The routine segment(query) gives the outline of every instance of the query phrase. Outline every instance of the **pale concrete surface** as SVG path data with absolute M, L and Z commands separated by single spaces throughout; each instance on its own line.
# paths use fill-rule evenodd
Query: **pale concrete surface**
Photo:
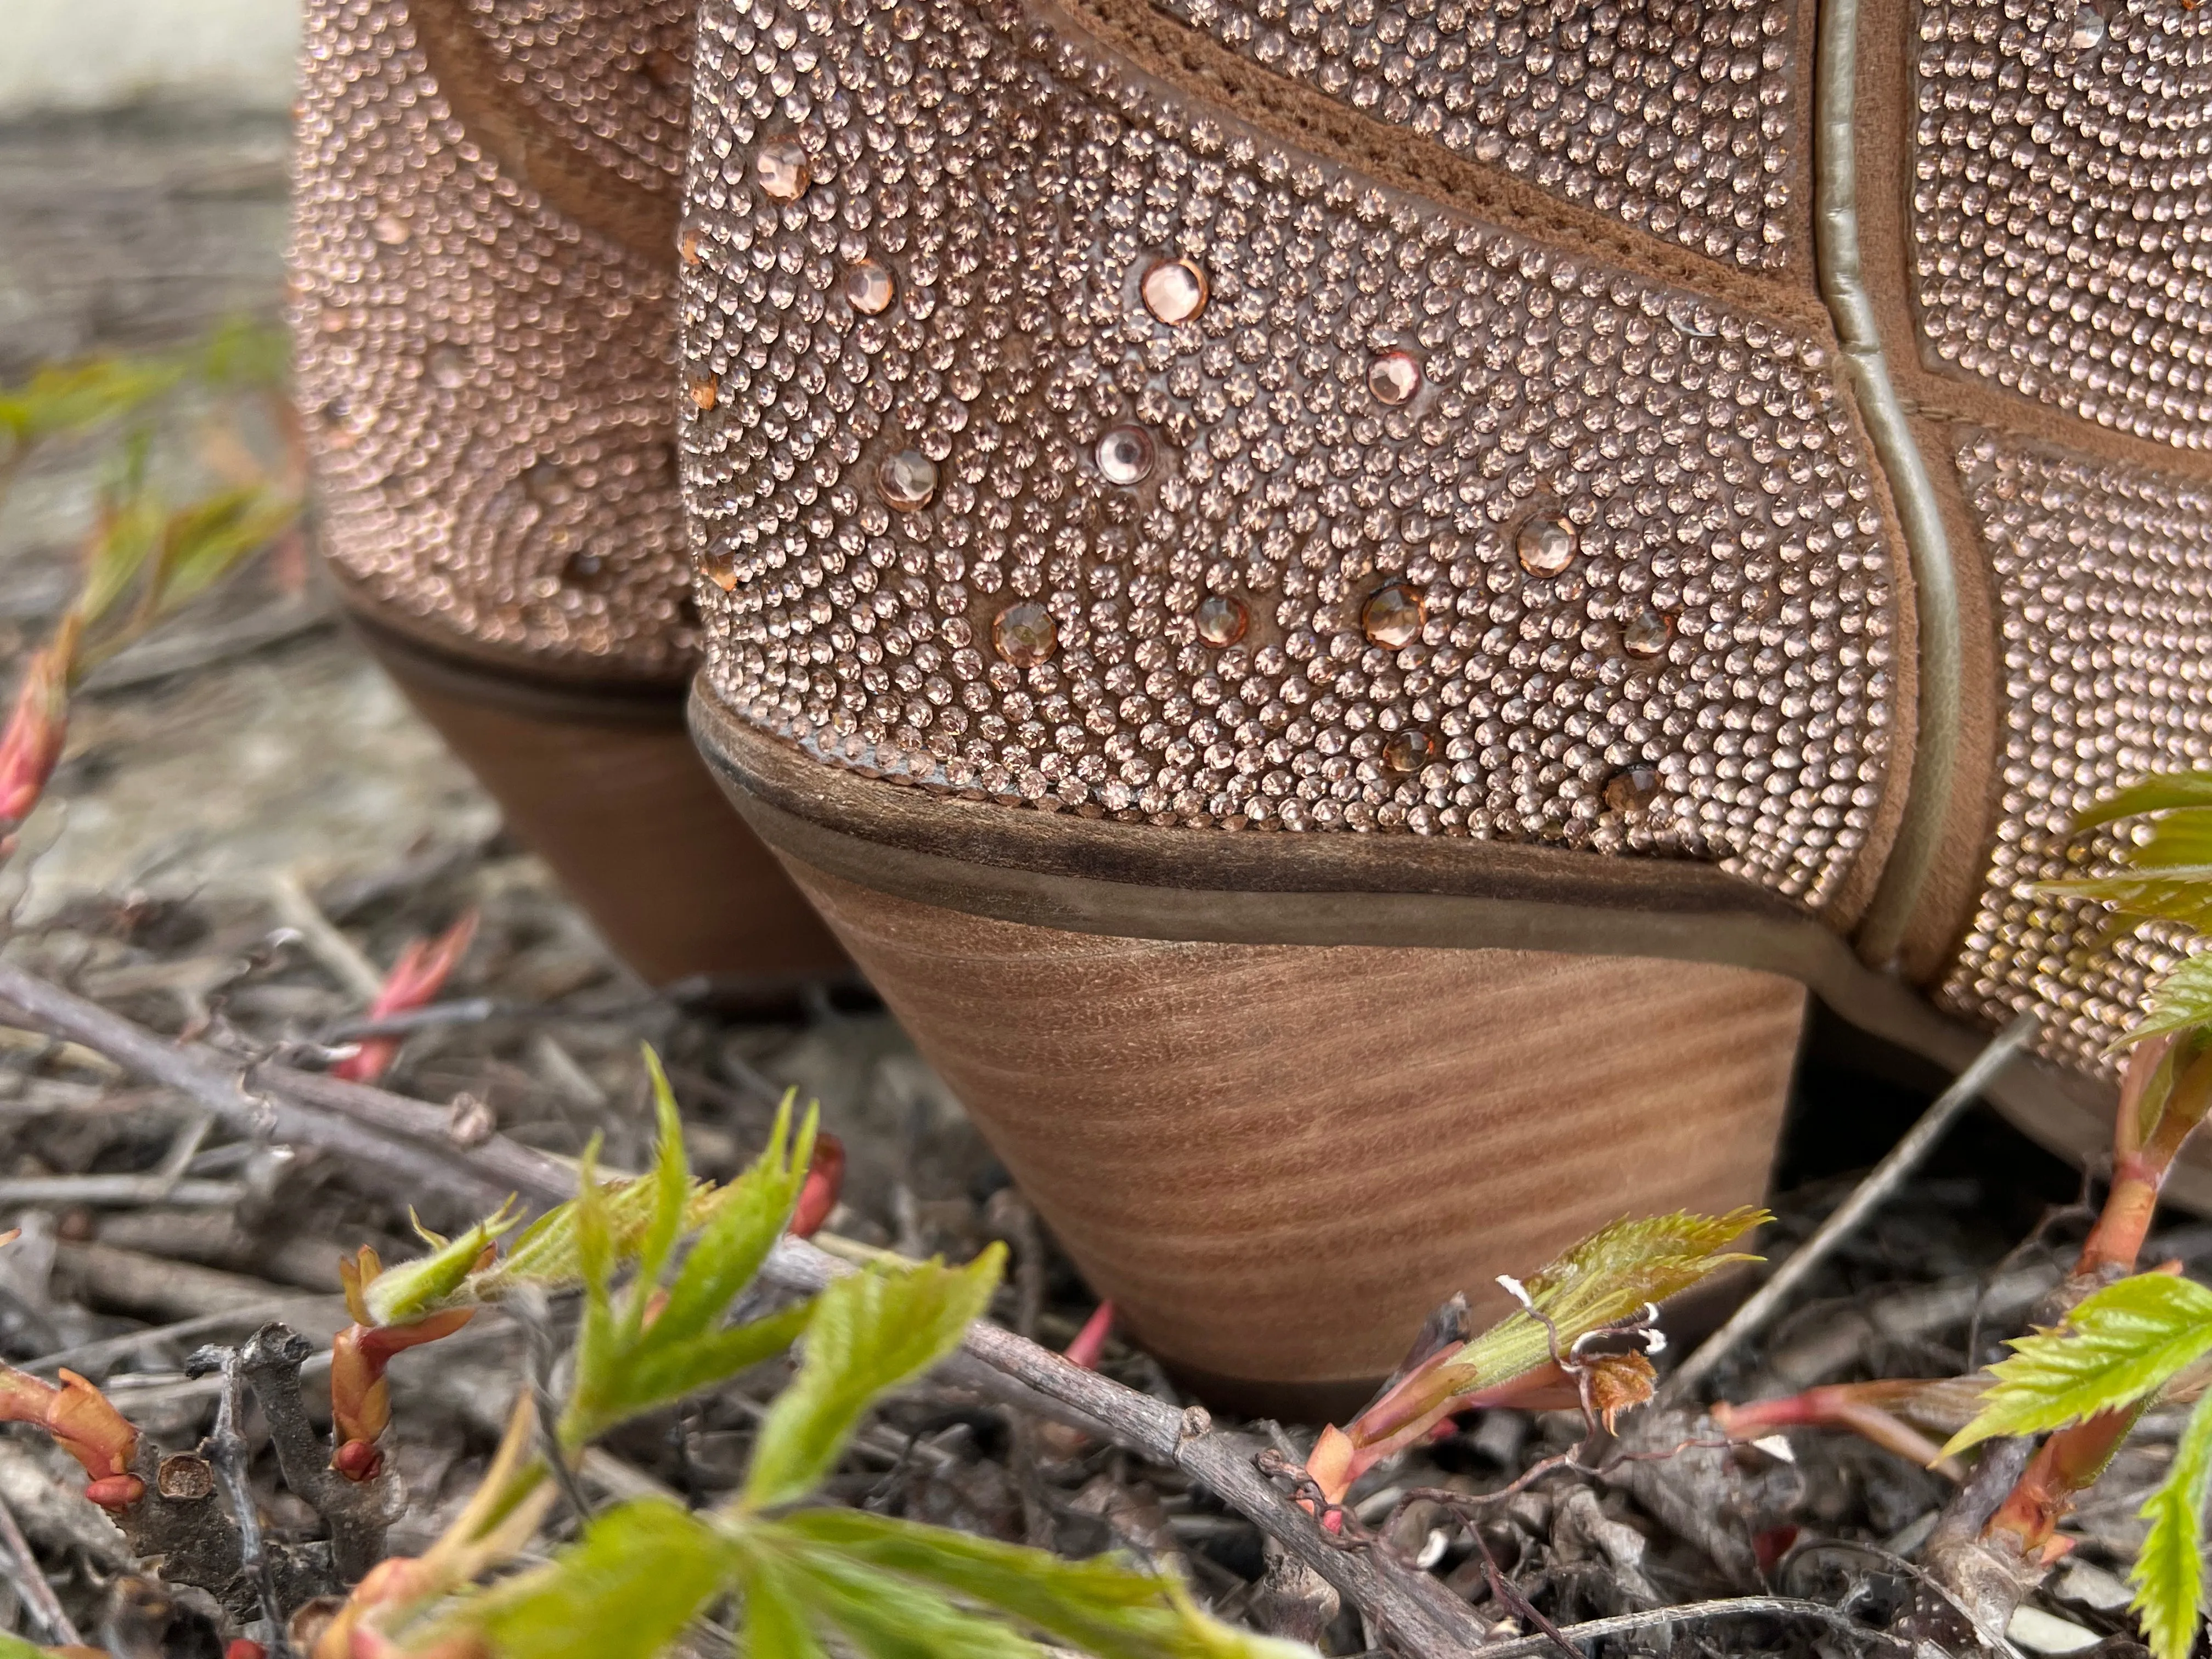
M 159 896 L 247 885 L 286 871 L 307 884 L 380 872 L 440 846 L 478 844 L 496 825 L 496 810 L 352 642 L 327 624 L 270 648 L 214 653 L 191 672 L 79 697 L 49 803 L 25 830 L 23 854 L 0 871 L 0 908 L 44 915 L 84 894 L 143 890 Z M 70 0 L 74 9 L 122 37 L 118 60 L 126 65 L 145 37 L 168 28 L 191 97 L 0 119 L 0 386 L 87 351 L 142 351 L 181 343 L 231 316 L 275 322 L 282 298 L 289 95 L 264 75 L 259 94 L 276 108 L 228 107 L 210 94 L 223 85 L 251 87 L 251 54 L 223 61 L 174 37 L 195 7 L 211 36 L 236 17 L 282 37 L 290 9 L 255 0 Z M 91 524 L 112 447 L 97 442 L 40 455 L 0 503 L 0 702 L 11 696 L 20 661 L 50 633 L 79 583 L 76 549 Z M 33 27 L 69 22 L 53 0 L 0 0 L 0 70 L 13 94 L 24 85 L 23 47 Z M 267 582 L 249 580 L 222 592 L 154 642 L 213 632 L 267 599 Z M 64 29 L 83 89 L 144 90 L 117 70 L 101 82 L 87 64 L 96 31 L 89 21 Z M 168 434 L 189 453 L 189 431 Z
M 280 112 L 294 97 L 299 27 L 297 0 L 0 0 L 0 120 L 47 111 L 102 109 L 142 100 L 180 101 L 237 109 Z

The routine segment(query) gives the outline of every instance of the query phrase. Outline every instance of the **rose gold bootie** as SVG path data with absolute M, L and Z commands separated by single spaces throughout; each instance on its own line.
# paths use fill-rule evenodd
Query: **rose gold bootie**
M 1954 1066 L 2020 1009 L 2043 1013 L 2039 1059 L 2010 1066 L 1994 1092 L 2016 1121 L 2076 1154 L 2105 1144 L 2112 1040 L 2172 935 L 2087 954 L 2101 913 L 2032 890 L 2118 846 L 2067 839 L 2072 813 L 2116 783 L 2212 758 L 2212 533 L 2202 198 L 2186 143 L 2204 15 L 2149 0 L 2015 15 L 1994 1 L 1560 9 L 1402 0 L 706 0 L 684 228 L 684 466 L 708 649 L 693 725 L 735 798 L 966 1102 L 1084 1268 L 1164 1358 L 1218 1384 L 1328 1389 L 1386 1371 L 1426 1310 L 1618 1216 L 1759 1196 L 1807 987 L 1868 1030 Z
M 622 0 L 562 12 L 465 0 L 318 0 L 308 7 L 293 258 L 299 397 L 316 453 L 322 543 L 362 637 L 635 968 L 655 982 L 711 973 L 759 983 L 842 969 L 844 957 L 776 866 L 720 797 L 684 734 L 683 702 L 697 649 L 674 471 L 672 373 L 675 235 L 688 115 L 689 7 L 660 0 Z

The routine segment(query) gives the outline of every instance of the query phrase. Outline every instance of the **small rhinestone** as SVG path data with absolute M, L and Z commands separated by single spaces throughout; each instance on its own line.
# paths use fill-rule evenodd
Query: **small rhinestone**
M 1668 617 L 1647 605 L 1632 617 L 1621 626 L 1621 642 L 1624 652 L 1632 658 L 1648 659 L 1658 657 L 1665 652 L 1672 636 L 1673 626 Z
M 738 571 L 733 556 L 727 550 L 718 550 L 702 556 L 699 567 L 707 577 L 725 592 L 734 592 L 738 583 Z
M 376 240 L 384 245 L 395 246 L 405 244 L 410 239 L 411 230 L 405 219 L 397 215 L 385 214 L 376 217 L 372 223 L 372 232 Z
M 1571 523 L 1558 514 L 1543 514 L 1528 520 L 1522 526 L 1516 537 L 1516 550 L 1522 566 L 1531 574 L 1542 576 L 1558 575 L 1573 562 L 1578 550 L 1578 535 Z
M 877 486 L 879 495 L 890 507 L 903 511 L 916 511 L 927 506 L 936 493 L 939 475 L 936 465 L 917 451 L 908 450 L 898 453 L 883 460 L 877 471 Z
M 1409 354 L 1400 350 L 1382 355 L 1371 362 L 1367 373 L 1367 385 L 1372 395 L 1384 404 L 1397 405 L 1409 402 L 1420 390 L 1423 380 L 1422 366 Z
M 694 404 L 702 412 L 711 410 L 717 405 L 719 390 L 717 380 L 710 376 L 694 377 L 690 382 L 689 392 Z
M 1132 485 L 1142 480 L 1152 471 L 1156 456 L 1151 436 L 1140 428 L 1124 425 L 1109 428 L 1099 441 L 1095 457 L 1100 472 L 1108 482 L 1120 485 Z
M 1195 617 L 1196 632 L 1204 642 L 1217 648 L 1234 645 L 1244 636 L 1249 624 L 1249 609 L 1242 600 L 1231 595 L 1209 594 L 1199 602 Z
M 521 481 L 526 492 L 543 507 L 556 507 L 571 504 L 576 498 L 576 488 L 563 467 L 553 461 L 538 461 L 524 471 Z
M 793 139 L 784 137 L 769 140 L 757 153 L 753 165 L 754 176 L 763 191 L 775 201 L 793 202 L 805 194 L 811 181 L 811 168 L 804 149 Z
M 2078 51 L 2091 51 L 2103 44 L 2107 35 L 2107 23 L 2103 15 L 2093 5 L 2084 3 L 2078 6 L 2074 15 L 2069 40 L 2071 46 Z
M 560 574 L 564 586 L 586 592 L 605 592 L 612 586 L 614 572 L 611 566 L 599 554 L 580 550 L 566 561 Z
M 1604 785 L 1603 798 L 1607 809 L 1626 816 L 1647 812 L 1660 798 L 1660 778 L 1656 769 L 1647 765 L 1635 765 L 1614 774 Z
M 1175 325 L 1192 320 L 1205 308 L 1209 295 L 1209 284 L 1202 268 L 1188 260 L 1164 260 L 1152 265 L 1143 278 L 1140 286 L 1143 301 L 1149 313 L 1162 323 Z
M 1361 608 L 1361 630 L 1370 643 L 1393 649 L 1401 648 L 1419 639 L 1426 613 L 1423 599 L 1405 583 L 1393 582 L 1370 595 Z
M 1425 733 L 1416 731 L 1402 731 L 1393 735 L 1385 744 L 1382 757 L 1386 765 L 1395 771 L 1407 773 L 1417 771 L 1427 763 L 1433 748 L 1431 740 Z
M 701 244 L 701 233 L 696 228 L 686 228 L 680 240 L 680 255 L 684 264 L 696 266 L 702 262 Z
M 1024 600 L 1001 610 L 992 623 L 992 641 L 999 655 L 1012 665 L 1025 667 L 1042 663 L 1051 655 L 1056 644 L 1057 630 L 1054 619 L 1042 605 Z
M 844 276 L 844 295 L 854 310 L 869 315 L 879 314 L 890 308 L 896 296 L 896 284 L 890 270 L 874 260 L 862 260 L 850 267 Z
M 426 361 L 426 367 L 434 383 L 444 390 L 456 390 L 465 385 L 469 377 L 469 363 L 465 354 L 452 347 L 440 347 L 431 351 Z

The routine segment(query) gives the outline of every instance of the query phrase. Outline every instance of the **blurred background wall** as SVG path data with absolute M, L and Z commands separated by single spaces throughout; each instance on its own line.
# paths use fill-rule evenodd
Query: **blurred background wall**
M 185 102 L 241 110 L 282 112 L 291 101 L 298 30 L 295 0 L 5 0 L 0 6 L 0 121 L 35 112 L 96 110 L 144 102 Z
M 227 315 L 276 316 L 281 292 L 289 125 L 299 39 L 298 0 L 0 0 L 0 384 L 42 363 L 100 349 L 146 349 L 187 337 Z

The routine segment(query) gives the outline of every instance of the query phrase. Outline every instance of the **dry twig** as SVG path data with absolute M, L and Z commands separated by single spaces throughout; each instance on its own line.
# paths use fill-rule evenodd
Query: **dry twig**
M 1933 1102 L 1913 1127 L 1820 1225 L 1716 1332 L 1698 1346 L 1668 1378 L 1662 1393 L 1675 1399 L 1697 1388 L 1745 1338 L 1763 1325 L 1809 1274 L 1874 1210 L 1894 1194 L 1984 1088 L 2039 1029 L 2036 1016 L 2026 1013 L 1995 1036 L 1972 1064 Z

